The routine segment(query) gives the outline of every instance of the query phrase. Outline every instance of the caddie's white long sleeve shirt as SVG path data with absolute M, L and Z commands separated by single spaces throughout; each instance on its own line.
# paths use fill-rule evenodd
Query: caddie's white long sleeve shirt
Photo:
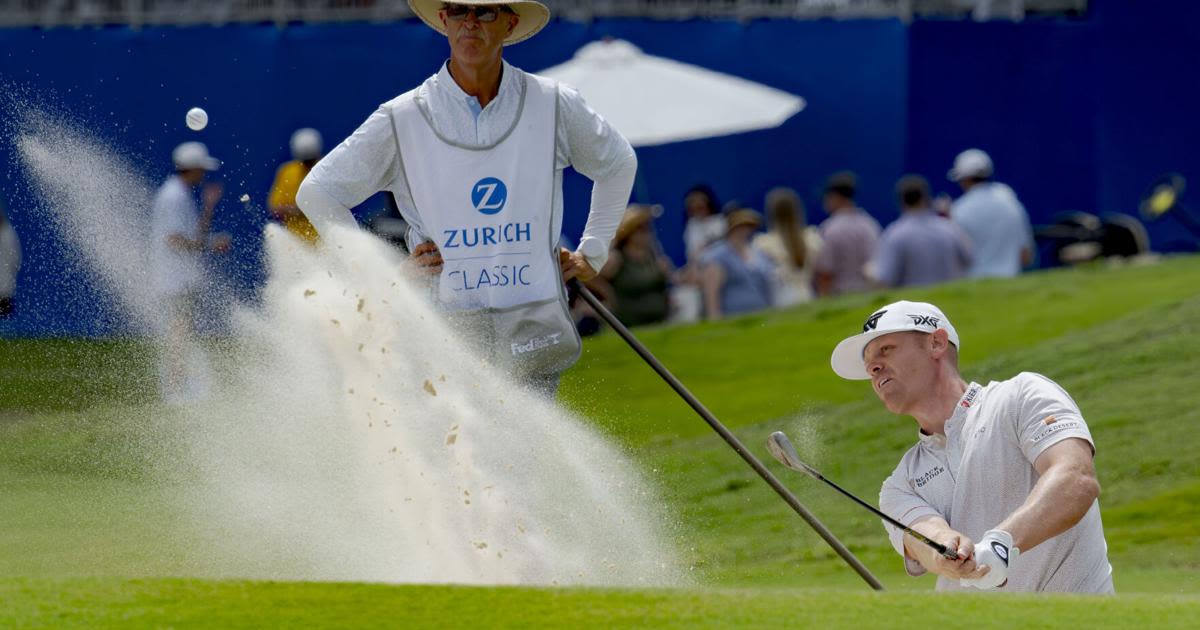
M 558 108 L 553 207 L 557 224 L 551 228 L 559 234 L 563 215 L 562 172 L 569 165 L 594 181 L 589 217 L 578 248 L 597 271 L 607 260 L 609 246 L 625 210 L 636 174 L 637 160 L 630 143 L 587 104 L 574 88 L 560 84 L 558 90 Z M 334 225 L 354 225 L 349 210 L 380 190 L 390 191 L 415 233 L 410 238 L 424 239 L 421 221 L 401 172 L 389 113 L 383 106 L 370 116 L 355 132 L 320 161 L 303 182 L 296 201 L 319 232 Z M 450 75 L 447 64 L 417 88 L 417 97 L 425 102 L 437 133 L 455 143 L 476 147 L 492 145 L 509 131 L 520 112 L 520 87 L 525 80 L 524 72 L 504 62 L 498 96 L 481 109 L 476 98 L 465 93 Z

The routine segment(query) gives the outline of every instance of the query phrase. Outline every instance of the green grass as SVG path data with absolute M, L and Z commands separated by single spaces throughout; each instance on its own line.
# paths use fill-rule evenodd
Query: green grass
M 877 521 L 823 486 L 767 463 L 866 564 L 896 594 L 874 595 L 705 424 L 612 334 L 587 341 L 581 363 L 563 381 L 563 399 L 632 452 L 680 522 L 675 540 L 702 588 L 676 591 L 493 589 L 180 581 L 165 578 L 207 576 L 186 520 L 170 508 L 170 481 L 161 478 L 143 444 L 161 445 L 164 431 L 145 420 L 154 384 L 145 346 L 137 341 L 0 340 L 0 607 L 0 625 L 49 626 L 404 626 L 464 625 L 477 613 L 491 626 L 583 625 L 660 627 L 893 625 L 916 621 L 958 627 L 1040 627 L 1068 618 L 1072 625 L 1195 626 L 1200 596 L 1200 418 L 1195 370 L 1200 342 L 1200 257 L 1184 257 L 1147 267 L 1078 269 L 1028 275 L 1015 280 L 962 283 L 920 291 L 854 296 L 716 324 L 642 329 L 637 334 L 761 458 L 767 433 L 787 430 L 803 456 L 845 487 L 869 499 L 915 437 L 913 421 L 887 414 L 864 383 L 842 381 L 828 367 L 829 351 L 877 306 L 899 298 L 933 300 L 952 318 L 963 340 L 963 375 L 976 381 L 1002 380 L 1022 371 L 1038 371 L 1060 382 L 1079 403 L 1097 441 L 1102 511 L 1119 597 L 1101 600 L 1054 597 L 1021 600 L 957 597 L 951 603 L 911 591 L 932 589 L 931 578 L 906 578 Z
M 989 629 L 1077 627 L 1088 628 L 1190 628 L 1200 621 L 1200 608 L 1194 598 L 1162 595 L 1127 595 L 1116 598 L 958 595 L 950 602 L 936 594 L 850 592 L 829 590 L 738 589 L 636 590 L 500 588 L 222 582 L 184 581 L 42 580 L 0 581 L 0 600 L 18 604 L 0 609 L 0 626 L 31 625 L 60 628 L 91 627 L 253 628 L 270 627 L 421 628 L 578 628 L 826 628 L 849 627 L 886 628 L 929 627 Z

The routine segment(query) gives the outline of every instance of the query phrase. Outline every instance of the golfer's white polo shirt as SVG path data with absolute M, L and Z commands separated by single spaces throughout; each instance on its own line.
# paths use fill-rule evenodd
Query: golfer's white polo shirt
M 891 476 L 884 482 L 880 496 L 881 510 L 908 526 L 928 517 L 941 516 L 956 530 L 976 541 L 1023 505 L 1039 477 L 1033 464 L 1046 449 L 1066 439 L 1079 438 L 1096 447 L 1076 404 L 1062 388 L 1042 375 L 1026 372 L 1006 381 L 970 385 L 945 426 L 945 436 L 921 434 L 919 442 L 906 453 Z M 1094 502 L 1082 520 L 1070 529 L 1030 550 L 1023 549 L 1011 569 L 1005 591 L 1112 592 L 1113 588 L 1098 503 Z M 904 556 L 902 531 L 885 524 L 894 548 Z M 968 590 L 953 580 L 938 576 L 938 590 Z M 905 565 L 910 575 L 921 575 L 926 571 L 905 555 Z

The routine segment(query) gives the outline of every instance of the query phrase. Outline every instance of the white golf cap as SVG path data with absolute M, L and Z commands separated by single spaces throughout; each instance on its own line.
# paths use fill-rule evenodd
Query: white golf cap
M 220 161 L 210 156 L 207 147 L 202 143 L 193 141 L 180 144 L 173 150 L 172 159 L 177 170 L 202 169 L 209 171 L 219 170 Z
M 866 346 L 874 339 L 887 334 L 904 331 L 915 331 L 931 333 L 938 329 L 947 330 L 949 341 L 961 350 L 959 338 L 953 326 L 941 310 L 932 304 L 920 302 L 900 301 L 888 305 L 873 313 L 864 324 L 862 333 L 846 338 L 835 347 L 831 359 L 831 366 L 837 375 L 850 380 L 864 380 L 871 377 L 866 371 L 863 357 Z
M 466 0 L 462 2 L 448 3 L 441 0 L 409 0 L 410 7 L 417 16 L 429 26 L 440 33 L 447 34 L 438 14 L 445 4 L 459 4 L 467 6 L 505 6 L 519 17 L 519 23 L 503 42 L 505 46 L 523 41 L 533 36 L 549 22 L 550 10 L 545 4 L 531 0 Z
M 323 150 L 323 139 L 321 135 L 317 130 L 310 128 L 303 128 L 294 132 L 290 139 L 290 149 L 294 159 L 299 160 L 306 160 L 320 158 Z
M 972 148 L 964 151 L 956 156 L 953 167 L 947 174 L 948 179 L 956 182 L 969 177 L 990 177 L 993 173 L 993 162 L 987 153 L 979 149 Z

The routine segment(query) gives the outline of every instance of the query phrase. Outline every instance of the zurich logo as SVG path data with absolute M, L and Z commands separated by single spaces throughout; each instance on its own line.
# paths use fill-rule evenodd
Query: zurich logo
M 499 213 L 505 206 L 507 199 L 507 186 L 500 180 L 493 177 L 488 177 L 478 181 L 473 187 L 471 195 L 473 207 L 482 214 L 491 215 Z

